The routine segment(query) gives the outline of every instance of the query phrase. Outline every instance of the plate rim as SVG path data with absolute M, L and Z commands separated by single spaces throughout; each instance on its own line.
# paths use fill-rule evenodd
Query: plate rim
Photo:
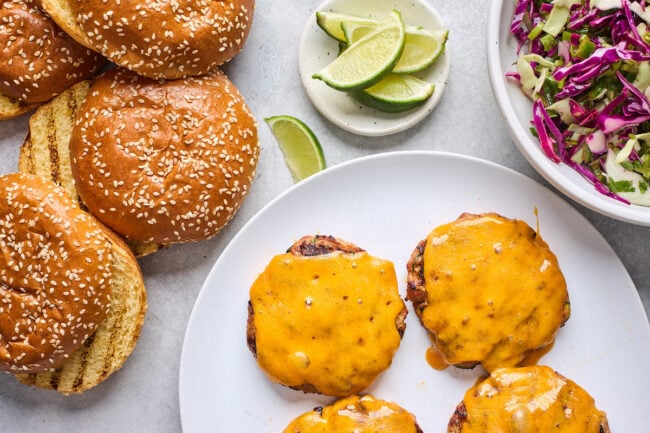
M 315 16 L 316 11 L 327 10 L 331 9 L 331 5 L 340 0 L 323 0 L 312 12 L 303 29 L 298 46 L 298 65 L 301 84 L 311 103 L 321 115 L 333 124 L 344 130 L 358 135 L 372 137 L 386 136 L 402 132 L 418 124 L 432 113 L 441 100 L 448 83 L 450 71 L 450 57 L 447 44 L 444 50 L 431 68 L 442 67 L 442 78 L 439 83 L 435 83 L 434 94 L 420 107 L 400 113 L 384 113 L 367 106 L 362 106 L 361 110 L 370 118 L 381 120 L 385 120 L 382 116 L 398 117 L 402 115 L 406 119 L 398 124 L 385 127 L 381 127 L 382 122 L 375 122 L 373 127 L 363 127 L 345 122 L 345 114 L 336 116 L 334 111 L 327 110 L 324 102 L 317 98 L 316 92 L 310 84 L 312 79 L 310 74 L 303 71 L 304 55 L 306 48 L 306 42 L 314 25 L 317 27 Z M 427 0 L 413 0 L 429 11 L 444 29 L 449 30 L 439 13 Z M 329 89 L 335 93 L 336 89 Z
M 186 362 L 187 350 L 186 343 L 196 316 L 199 306 L 209 290 L 208 283 L 224 258 L 228 256 L 229 252 L 238 242 L 239 238 L 244 236 L 250 227 L 270 209 L 283 200 L 294 191 L 310 183 L 318 182 L 322 177 L 334 175 L 329 173 L 335 173 L 348 167 L 363 164 L 372 164 L 373 160 L 386 159 L 396 159 L 413 157 L 434 158 L 449 158 L 468 161 L 486 166 L 503 172 L 508 175 L 513 176 L 538 188 L 564 204 L 567 210 L 573 213 L 573 217 L 586 225 L 594 234 L 597 239 L 617 261 L 623 271 L 621 277 L 625 279 L 632 291 L 632 302 L 636 310 L 645 317 L 643 335 L 650 336 L 650 321 L 646 314 L 637 288 L 624 265 L 610 244 L 586 217 L 560 196 L 544 185 L 515 170 L 492 161 L 469 155 L 446 151 L 424 150 L 406 150 L 404 151 L 390 151 L 377 153 L 349 160 L 328 168 L 294 185 L 276 196 L 254 214 L 233 237 L 217 258 L 206 276 L 189 316 L 184 334 L 177 379 L 178 379 L 179 412 L 182 428 L 184 432 L 186 423 L 183 407 L 184 363 Z
M 594 188 L 588 181 L 580 177 L 584 187 L 568 179 L 564 173 L 565 169 L 573 171 L 570 167 L 554 163 L 543 154 L 538 144 L 533 141 L 531 135 L 517 119 L 513 105 L 509 97 L 500 57 L 501 40 L 499 36 L 501 20 L 505 7 L 510 5 L 511 1 L 495 0 L 490 0 L 487 21 L 487 61 L 489 78 L 493 94 L 506 125 L 510 137 L 525 158 L 534 169 L 559 191 L 577 203 L 589 209 L 605 216 L 636 225 L 650 226 L 650 207 L 635 205 L 627 205 L 598 193 L 594 189 L 593 193 L 587 188 Z

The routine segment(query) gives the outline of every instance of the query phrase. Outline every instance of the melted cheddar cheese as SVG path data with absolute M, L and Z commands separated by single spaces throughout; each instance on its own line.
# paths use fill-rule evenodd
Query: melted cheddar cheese
M 367 433 L 387 432 L 416 433 L 416 422 L 414 416 L 404 409 L 393 403 L 375 399 L 371 396 L 367 395 L 362 397 L 352 396 L 338 401 L 331 405 L 308 412 L 300 416 L 291 422 L 282 433 L 340 433 L 344 432 Z
M 421 313 L 422 324 L 431 332 L 434 347 L 427 355 L 429 363 L 440 368 L 452 364 L 469 365 L 480 362 L 487 371 L 497 368 L 517 365 L 536 351 L 551 345 L 559 328 L 569 317 L 568 295 L 565 281 L 555 256 L 544 241 L 523 221 L 507 219 L 496 214 L 466 215 L 453 222 L 434 229 L 427 237 L 423 260 L 428 304 Z
M 562 376 L 545 366 L 533 366 L 518 368 L 505 368 L 494 370 L 488 378 L 466 392 L 464 402 L 467 418 L 460 431 L 464 433 L 517 433 L 521 432 L 532 433 L 599 433 L 601 424 L 606 425 L 605 413 L 596 408 L 593 398 L 583 389 L 572 381 Z
M 318 256 L 306 257 L 288 253 L 274 257 L 249 290 L 256 333 L 256 348 L 258 364 L 273 381 L 292 387 L 314 386 L 318 393 L 335 396 L 347 396 L 358 392 L 370 385 L 378 374 L 388 368 L 400 343 L 400 336 L 396 326 L 396 319 L 404 307 L 397 289 L 397 282 L 393 263 L 364 253 L 346 254 L 337 252 Z

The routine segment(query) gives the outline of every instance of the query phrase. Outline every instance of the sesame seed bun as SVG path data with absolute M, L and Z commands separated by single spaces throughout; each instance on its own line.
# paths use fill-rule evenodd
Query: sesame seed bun
M 252 24 L 255 2 L 251 0 L 212 1 L 206 0 L 189 1 L 185 0 L 172 2 L 103 0 L 43 0 L 43 6 L 57 23 L 80 42 L 102 54 L 117 64 L 147 77 L 172 79 L 204 74 L 233 58 L 243 48 Z
M 25 0 L 11 0 L 2 2 L 0 6 L 0 46 L 4 61 L 0 63 L 0 94 L 11 100 L 21 108 L 48 101 L 71 85 L 92 76 L 106 61 L 103 57 L 73 40 L 32 2 Z M 26 110 L 7 111 L 20 114 Z M 2 106 L 6 106 L 6 102 L 1 102 Z M 4 114 L 7 118 L 12 116 Z
M 99 325 L 95 332 L 57 368 L 36 373 L 17 374 L 17 378 L 24 384 L 50 390 L 55 390 L 63 394 L 81 393 L 90 389 L 102 382 L 114 372 L 121 368 L 134 349 L 139 338 L 147 307 L 147 298 L 143 279 L 139 265 L 133 253 L 124 241 L 106 227 L 100 225 L 105 235 L 111 244 L 111 303 L 107 316 Z
M 248 191 L 256 169 L 259 147 L 255 120 L 237 89 L 222 72 L 218 71 L 205 76 L 162 82 L 144 78 L 122 68 L 107 72 L 93 83 L 79 112 L 70 138 L 70 149 L 72 172 L 78 194 L 91 213 L 116 232 L 132 240 L 165 244 L 203 240 L 209 238 L 221 230 L 234 215 Z
M 91 83 L 87 79 L 72 86 L 47 103 L 39 106 L 29 120 L 29 131 L 25 140 L 20 149 L 18 164 L 19 171 L 37 175 L 62 187 L 71 199 L 77 203 L 82 209 L 86 209 L 76 190 L 70 162 L 70 155 L 69 146 L 71 133 L 77 113 L 84 101 Z M 157 251 L 164 246 L 159 244 L 127 240 L 127 244 L 136 257 L 141 257 Z
M 61 189 L 32 175 L 21 173 L 0 176 L 0 247 L 3 253 L 0 257 L 0 370 L 12 372 L 38 372 L 60 366 L 70 354 L 79 348 L 105 318 L 110 305 L 111 245 L 99 224 L 89 215 L 78 208 Z

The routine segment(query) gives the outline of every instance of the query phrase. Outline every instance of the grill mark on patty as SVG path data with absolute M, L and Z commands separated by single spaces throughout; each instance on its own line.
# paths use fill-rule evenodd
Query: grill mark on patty
M 316 235 L 314 236 L 305 236 L 293 244 L 287 251 L 287 252 L 297 256 L 302 256 L 309 257 L 328 254 L 337 251 L 350 254 L 364 252 L 365 250 L 351 243 L 343 241 L 332 236 L 326 235 Z
M 448 433 L 460 433 L 462 430 L 462 426 L 467 420 L 467 411 L 464 402 L 457 405 L 453 414 L 448 424 Z

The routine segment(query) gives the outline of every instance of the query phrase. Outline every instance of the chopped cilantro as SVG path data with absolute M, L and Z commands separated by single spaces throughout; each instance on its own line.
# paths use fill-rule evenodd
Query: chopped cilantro
M 617 193 L 631 192 L 635 192 L 636 190 L 633 185 L 632 181 L 626 180 L 616 181 L 612 181 L 611 178 L 608 182 L 608 186 L 611 191 Z

